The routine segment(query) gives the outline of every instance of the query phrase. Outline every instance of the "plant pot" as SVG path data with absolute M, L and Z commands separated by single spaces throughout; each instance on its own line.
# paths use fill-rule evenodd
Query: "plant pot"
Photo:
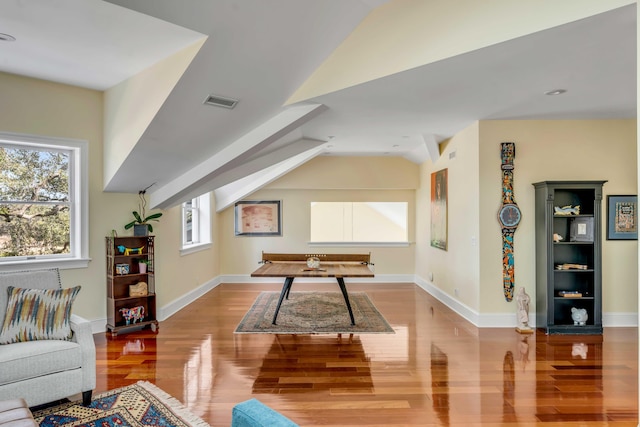
M 133 226 L 134 230 L 134 236 L 148 236 L 149 232 L 147 224 L 136 224 Z
M 147 264 L 145 263 L 139 263 L 139 273 L 141 274 L 145 274 L 147 271 Z

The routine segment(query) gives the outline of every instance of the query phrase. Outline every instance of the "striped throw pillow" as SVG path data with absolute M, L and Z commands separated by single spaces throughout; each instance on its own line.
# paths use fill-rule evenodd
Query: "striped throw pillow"
M 0 334 L 0 344 L 8 344 L 12 343 L 39 340 L 69 340 L 72 334 L 69 322 L 72 305 L 81 287 L 58 289 L 28 289 L 9 286 L 7 290 L 8 296 L 7 310 Z

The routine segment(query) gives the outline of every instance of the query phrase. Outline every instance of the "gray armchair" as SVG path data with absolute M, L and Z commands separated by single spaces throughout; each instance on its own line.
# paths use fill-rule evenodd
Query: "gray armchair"
M 76 315 L 71 315 L 70 324 L 73 335 L 72 340 L 40 340 L 0 345 L 0 401 L 17 398 L 24 398 L 30 407 L 69 397 L 82 392 L 83 404 L 87 405 L 91 400 L 92 392 L 96 384 L 96 352 L 90 322 Z M 62 288 L 58 269 L 48 269 L 0 273 L 0 328 L 5 316 L 7 303 L 7 287 L 12 286 L 20 288 L 55 289 Z

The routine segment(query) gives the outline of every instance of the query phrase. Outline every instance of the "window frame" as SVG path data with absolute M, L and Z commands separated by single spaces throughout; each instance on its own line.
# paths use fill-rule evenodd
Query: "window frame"
M 9 257 L 0 258 L 0 271 L 14 271 L 26 268 L 55 268 L 64 269 L 87 268 L 90 260 L 89 255 L 89 209 L 88 142 L 84 140 L 12 133 L 0 132 L 0 144 L 43 150 L 49 149 L 59 151 L 67 151 L 69 155 L 69 180 L 70 216 L 70 254 Z
M 186 242 L 187 226 L 187 202 L 181 203 L 181 242 L 180 255 L 182 256 L 210 248 L 212 246 L 211 229 L 211 193 L 206 193 L 190 200 L 191 204 L 192 221 L 192 243 Z M 194 236 L 197 232 L 197 241 L 194 243 Z

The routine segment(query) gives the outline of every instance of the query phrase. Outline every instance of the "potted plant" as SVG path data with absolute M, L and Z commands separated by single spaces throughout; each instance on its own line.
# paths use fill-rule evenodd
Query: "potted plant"
M 133 227 L 134 229 L 134 236 L 145 236 L 149 234 L 149 232 L 153 232 L 153 228 L 149 221 L 159 221 L 159 218 L 164 214 L 160 212 L 154 213 L 146 216 L 146 190 L 141 190 L 139 193 L 140 200 L 139 211 L 131 211 L 135 219 L 127 224 L 123 227 L 127 230 Z
M 150 266 L 150 261 L 147 259 L 140 259 L 138 260 L 139 272 L 141 274 L 145 274 L 147 271 L 149 264 Z

